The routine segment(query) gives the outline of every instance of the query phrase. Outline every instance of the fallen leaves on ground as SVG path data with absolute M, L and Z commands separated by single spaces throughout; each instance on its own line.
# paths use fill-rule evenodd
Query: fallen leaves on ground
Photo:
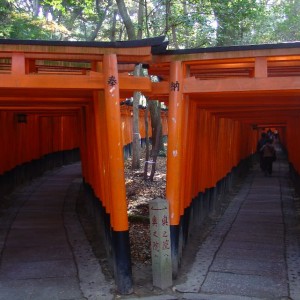
M 132 159 L 130 158 L 125 161 L 125 175 L 126 191 L 129 220 L 129 229 L 131 252 L 132 261 L 147 264 L 151 264 L 151 249 L 149 219 L 149 201 L 158 198 L 165 198 L 166 180 L 166 157 L 157 157 L 155 177 L 154 175 L 154 181 L 144 180 L 144 158 L 141 159 L 141 168 L 138 170 L 131 169 Z M 151 171 L 151 164 L 148 168 L 148 176 Z M 144 152 L 141 157 L 145 157 Z

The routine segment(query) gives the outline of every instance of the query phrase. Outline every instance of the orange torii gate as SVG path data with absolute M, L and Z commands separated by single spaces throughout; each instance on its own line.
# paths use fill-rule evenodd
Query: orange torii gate
M 299 135 L 296 129 L 299 125 L 300 93 L 300 43 L 289 43 L 289 44 L 225 47 L 168 51 L 159 56 L 155 56 L 149 70 L 150 74 L 159 75 L 164 81 L 153 84 L 152 92 L 168 102 L 169 106 L 167 185 L 166 196 L 170 204 L 171 236 L 172 242 L 173 272 L 176 277 L 182 250 L 191 230 L 199 221 L 199 209 L 212 211 L 224 187 L 230 186 L 235 169 L 255 152 L 259 133 L 256 126 L 277 128 L 289 153 L 289 160 L 299 174 L 299 143 L 292 140 Z
M 241 172 L 254 152 L 260 132 L 258 128 L 274 127 L 279 130 L 281 139 L 288 151 L 290 161 L 298 174 L 300 170 L 299 147 L 300 71 L 300 43 L 182 50 L 166 50 L 164 37 L 128 42 L 102 43 L 0 40 L 0 123 L 1 127 L 0 140 L 2 144 L 0 170 L 1 178 L 6 179 L 12 169 L 52 154 L 80 148 L 84 181 L 90 189 L 94 209 L 105 229 L 107 252 L 112 258 L 116 284 L 120 292 L 125 294 L 132 292 L 132 281 L 127 212 L 124 177 L 123 143 L 130 140 L 122 132 L 120 101 L 132 95 L 133 91 L 140 91 L 152 99 L 157 99 L 168 103 L 168 148 L 166 197 L 170 204 L 171 241 L 173 272 L 176 277 L 183 248 L 193 227 L 200 225 L 203 215 L 211 212 L 224 192 L 229 188 L 236 173 Z M 129 75 L 136 63 L 141 63 L 148 68 L 149 74 L 159 76 L 160 82 L 152 83 L 149 78 L 139 78 Z
M 121 126 L 120 101 L 137 90 L 142 92 L 151 91 L 151 83 L 149 78 L 136 78 L 130 75 L 137 63 L 147 63 L 151 61 L 153 51 L 163 43 L 164 37 L 140 41 L 107 43 L 92 43 L 0 40 L 0 119 L 1 129 L 0 140 L 4 146 L 1 150 L 1 158 L 0 173 L 3 179 L 11 177 L 9 171 L 16 167 L 49 155 L 53 152 L 71 150 L 79 147 L 85 184 L 90 186 L 98 200 L 97 213 L 102 213 L 102 220 L 104 220 L 108 246 L 112 258 L 116 285 L 121 293 L 129 293 L 132 289 L 132 282 L 126 197 L 125 193 L 123 149 Z M 67 138 L 72 140 L 66 144 Z

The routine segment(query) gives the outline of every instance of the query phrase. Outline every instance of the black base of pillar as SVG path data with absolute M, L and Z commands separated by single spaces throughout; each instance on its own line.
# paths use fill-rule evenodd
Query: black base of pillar
M 37 159 L 16 166 L 12 169 L 0 175 L 0 196 L 2 196 L 11 193 L 16 187 L 31 181 L 35 178 L 40 176 L 46 171 L 71 163 L 75 162 L 80 160 L 79 148 L 75 148 L 77 149 L 68 150 L 49 154 Z
M 115 282 L 119 293 L 124 295 L 133 293 L 132 271 L 131 264 L 130 248 L 129 237 L 129 231 L 112 231 L 112 238 L 113 246 L 112 248 L 114 260 L 114 272 Z
M 130 144 L 125 145 L 123 148 L 124 159 L 128 159 L 132 154 L 132 143 L 128 143 Z
M 297 194 L 299 195 L 300 193 L 300 176 L 299 174 L 291 163 L 289 165 L 289 169 L 290 177 L 293 183 Z
M 179 265 L 179 241 L 180 225 L 171 225 L 170 228 L 171 247 L 172 266 L 172 272 L 173 278 L 176 278 L 178 273 Z
M 94 234 L 97 239 L 101 242 L 104 247 L 103 251 L 105 252 L 104 256 L 107 260 L 107 267 L 113 275 L 114 269 L 113 257 L 112 248 L 112 235 L 110 218 L 110 214 L 106 213 L 105 208 L 100 200 L 96 196 L 92 188 L 89 184 L 85 183 L 83 185 L 84 189 L 78 203 L 81 206 L 77 209 L 83 209 L 85 210 L 92 225 L 95 231 Z M 100 251 L 97 248 L 96 251 Z
M 209 213 L 211 214 L 215 214 L 217 209 L 217 188 L 215 187 L 211 188 L 210 187 L 210 192 L 209 209 Z
M 119 293 L 124 295 L 131 294 L 133 290 L 131 259 L 129 235 L 129 231 L 114 231 L 111 227 L 111 220 L 110 216 L 106 211 L 102 203 L 96 196 L 91 186 L 84 182 L 84 190 L 82 196 L 80 197 L 83 201 L 82 205 L 83 205 L 82 209 L 85 209 L 88 215 L 89 219 L 93 226 L 95 231 L 94 235 L 100 240 L 105 250 L 105 255 L 108 264 L 106 266 L 110 271 L 115 281 L 116 287 Z M 94 249 L 98 251 L 100 249 Z

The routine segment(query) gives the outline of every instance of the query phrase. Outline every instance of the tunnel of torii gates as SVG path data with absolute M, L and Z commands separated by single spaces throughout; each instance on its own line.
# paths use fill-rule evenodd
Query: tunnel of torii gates
M 255 153 L 257 141 L 263 129 L 274 128 L 279 132 L 281 142 L 287 150 L 289 162 L 298 174 L 300 169 L 300 43 L 292 43 L 178 50 L 168 50 L 163 36 L 157 38 L 125 42 L 73 42 L 0 40 L 0 158 L 1 191 L 5 190 L 6 185 L 22 176 L 29 177 L 39 168 L 40 162 L 57 157 L 56 153 L 66 153 L 79 148 L 84 183 L 93 195 L 92 206 L 98 221 L 104 229 L 105 244 L 111 263 L 117 289 L 124 294 L 132 292 L 132 277 L 127 209 L 124 174 L 124 123 L 120 102 L 133 95 L 133 91 L 140 91 L 150 99 L 164 102 L 168 107 L 168 122 L 167 175 L 166 198 L 170 206 L 169 216 L 173 275 L 177 274 L 183 248 L 192 229 L 199 225 L 199 220 L 206 209 L 211 210 L 218 195 L 229 186 L 235 171 Z M 136 77 L 131 75 L 136 64 L 141 64 L 148 69 L 148 74 L 159 76 L 160 82 L 153 82 L 147 77 Z

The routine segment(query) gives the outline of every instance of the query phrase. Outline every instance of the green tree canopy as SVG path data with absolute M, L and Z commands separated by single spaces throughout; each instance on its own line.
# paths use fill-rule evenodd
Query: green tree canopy
M 217 46 L 270 43 L 300 40 L 300 2 L 296 0 L 177 0 L 90 0 L 83 1 L 77 0 L 0 0 L 0 38 L 37 39 L 104 41 L 124 40 L 136 38 L 144 38 L 165 35 L 169 41 L 169 48 L 185 48 Z

